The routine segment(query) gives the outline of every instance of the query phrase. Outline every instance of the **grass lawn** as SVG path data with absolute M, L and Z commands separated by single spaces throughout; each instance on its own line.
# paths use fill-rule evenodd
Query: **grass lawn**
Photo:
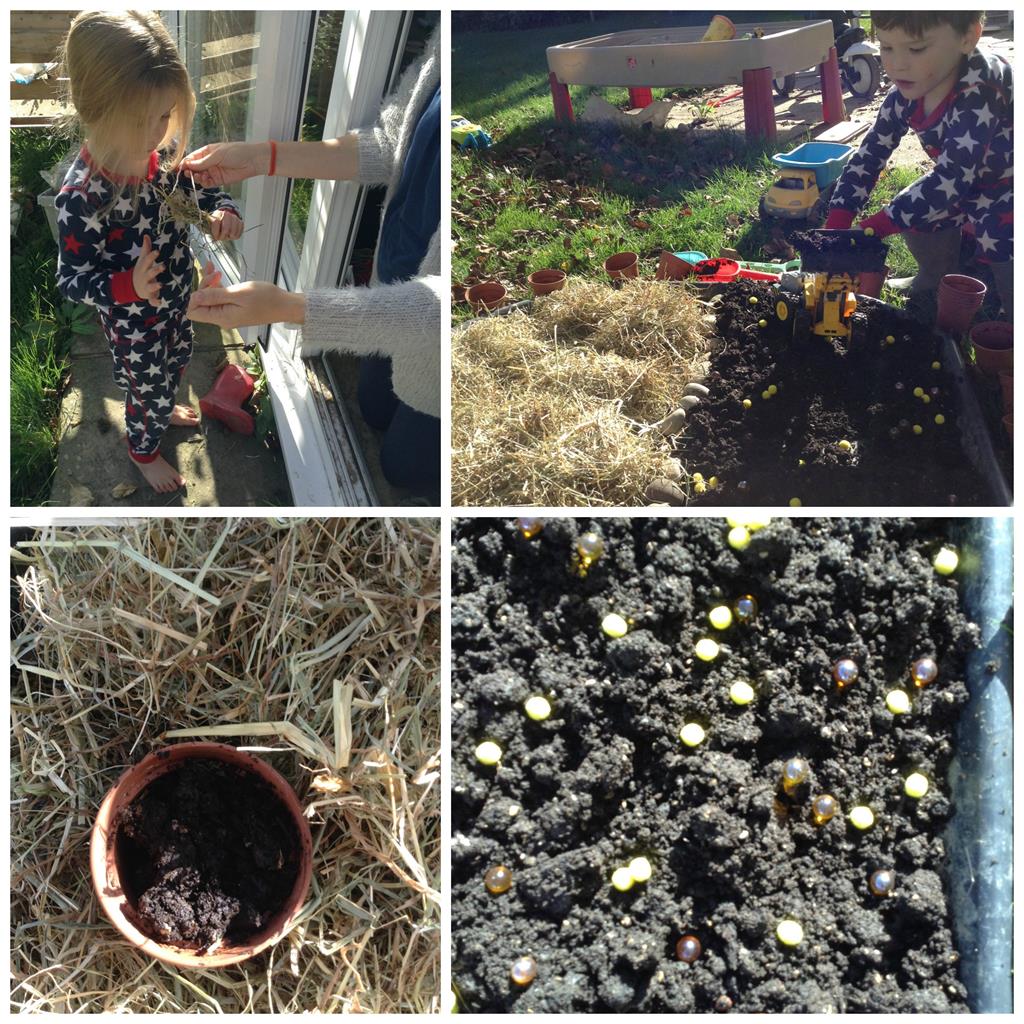
M 741 133 L 708 127 L 649 131 L 583 124 L 554 124 L 545 53 L 547 45 L 623 29 L 694 23 L 692 15 L 663 12 L 615 15 L 550 27 L 498 32 L 453 32 L 453 111 L 481 124 L 495 140 L 491 150 L 467 155 L 452 151 L 453 280 L 469 283 L 494 277 L 504 282 L 514 300 L 528 296 L 527 276 L 536 269 L 555 267 L 590 276 L 603 275 L 603 260 L 620 249 L 639 252 L 644 273 L 652 273 L 660 250 L 698 250 L 714 256 L 724 247 L 736 248 L 748 259 L 772 259 L 773 232 L 758 220 L 758 202 L 774 176 L 769 157 L 775 148 L 748 147 Z M 914 172 L 895 170 L 883 175 L 865 212 L 874 212 L 917 177 Z M 574 108 L 581 111 L 591 91 L 624 107 L 627 89 L 570 87 Z M 889 265 L 896 277 L 913 271 L 914 264 L 901 238 L 891 240 Z M 672 94 L 692 103 L 695 120 L 709 114 L 697 91 L 663 89 L 654 91 L 655 99 Z M 761 15 L 763 20 L 791 18 L 793 14 Z M 465 306 L 455 316 L 469 316 Z

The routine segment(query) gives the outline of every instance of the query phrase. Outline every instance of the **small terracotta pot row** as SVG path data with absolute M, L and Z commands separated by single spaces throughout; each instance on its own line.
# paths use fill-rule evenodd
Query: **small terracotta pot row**
M 493 280 L 478 283 L 468 288 L 462 285 L 452 285 L 452 297 L 454 302 L 467 302 L 479 313 L 492 311 L 504 304 L 507 298 L 507 289 L 499 282 Z M 542 269 L 531 274 L 528 279 L 534 297 L 545 295 L 563 288 L 566 281 L 565 271 L 554 269 Z

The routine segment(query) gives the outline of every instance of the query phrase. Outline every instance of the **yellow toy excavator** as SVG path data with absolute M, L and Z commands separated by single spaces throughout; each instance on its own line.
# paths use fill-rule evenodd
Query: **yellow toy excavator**
M 776 304 L 776 316 L 783 321 L 792 319 L 795 337 L 810 335 L 848 338 L 851 333 L 851 319 L 857 307 L 853 281 L 848 275 L 819 272 L 788 274 L 791 290 L 782 292 Z

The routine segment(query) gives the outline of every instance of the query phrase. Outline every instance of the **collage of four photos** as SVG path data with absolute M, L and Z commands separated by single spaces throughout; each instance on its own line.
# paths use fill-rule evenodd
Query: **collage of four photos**
M 550 9 L 10 10 L 10 948 L 12 1013 L 446 1014 L 681 1013 L 1012 1013 L 1014 998 L 1013 478 L 1013 12 Z

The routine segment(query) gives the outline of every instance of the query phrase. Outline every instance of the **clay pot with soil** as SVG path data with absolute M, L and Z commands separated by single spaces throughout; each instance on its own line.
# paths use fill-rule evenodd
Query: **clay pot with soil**
M 543 269 L 534 272 L 529 276 L 528 280 L 534 296 L 543 296 L 564 288 L 566 280 L 566 273 L 558 269 Z
M 985 373 L 995 375 L 1002 371 L 1013 370 L 1013 324 L 1001 321 L 987 321 L 975 325 L 970 332 L 970 339 L 974 349 L 977 366 Z
M 153 752 L 123 774 L 104 799 L 93 827 L 90 854 L 93 885 L 105 914 L 128 941 L 150 956 L 179 967 L 221 967 L 244 961 L 279 941 L 305 900 L 311 877 L 312 841 L 302 808 L 291 786 L 264 761 L 224 744 L 199 742 L 178 744 Z
M 605 260 L 604 265 L 605 271 L 613 282 L 619 282 L 623 280 L 636 278 L 639 272 L 638 263 L 638 254 L 634 252 L 624 251 L 615 254 Z
M 965 275 L 951 274 L 941 278 L 938 290 L 938 308 L 936 327 L 940 330 L 959 335 L 967 331 L 975 315 L 982 305 L 987 289 L 981 281 Z
M 860 294 L 878 298 L 885 276 L 886 247 L 881 240 L 860 230 L 842 230 L 820 229 L 795 235 L 792 242 L 801 256 L 803 272 L 810 273 L 846 274 L 855 280 L 855 291 Z

